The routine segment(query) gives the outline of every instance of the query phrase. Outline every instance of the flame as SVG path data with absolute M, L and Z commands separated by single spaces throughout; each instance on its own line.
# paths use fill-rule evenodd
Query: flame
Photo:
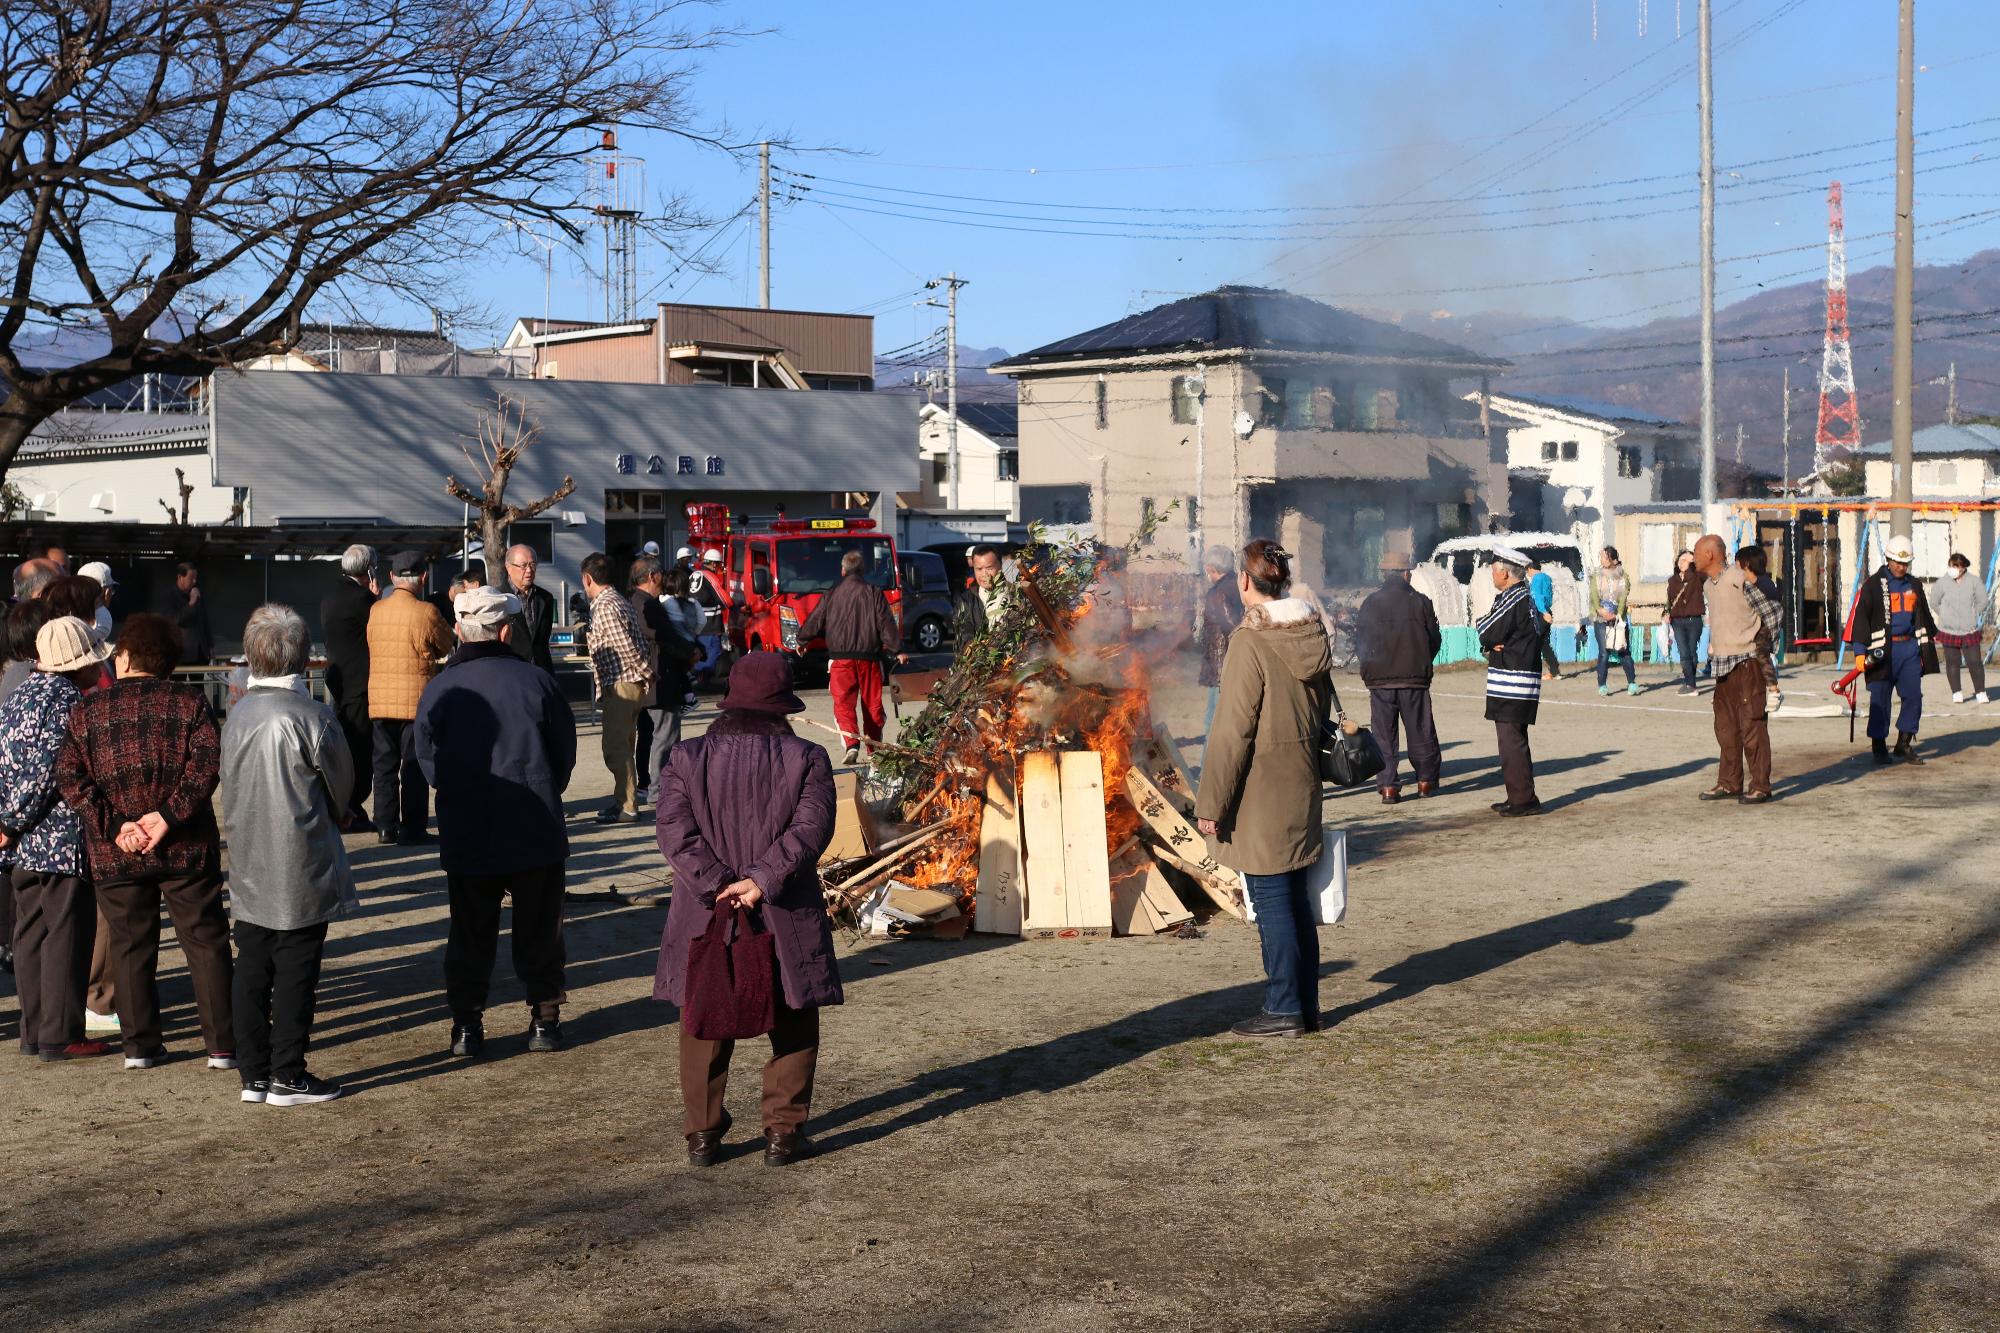
M 1150 731 L 1150 694 L 1143 662 L 1124 642 L 1102 648 L 1070 648 L 1051 666 L 989 708 L 986 753 L 947 761 L 942 791 L 932 793 L 920 816 L 922 822 L 948 821 L 948 831 L 930 844 L 898 877 L 916 885 L 955 894 L 968 911 L 976 894 L 985 790 L 989 774 L 998 773 L 1010 789 L 1015 787 L 1022 756 L 1037 750 L 1090 749 L 1098 754 L 1103 762 L 1107 858 L 1121 849 L 1140 831 L 1140 817 L 1125 794 L 1134 741 Z M 1088 607 L 1076 620 L 1087 621 L 1091 613 Z

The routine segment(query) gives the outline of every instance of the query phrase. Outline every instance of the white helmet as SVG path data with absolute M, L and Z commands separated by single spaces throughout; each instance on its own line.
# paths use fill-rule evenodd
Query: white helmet
M 649 540 L 644 543 L 641 548 L 641 553 L 644 555 L 658 557 L 661 548 L 657 542 Z
M 677 549 L 675 555 L 675 559 L 679 561 L 692 559 L 694 554 L 691 548 L 684 546 Z
M 714 548 L 710 548 L 704 551 L 702 558 L 704 562 L 722 563 L 724 557 L 721 550 Z

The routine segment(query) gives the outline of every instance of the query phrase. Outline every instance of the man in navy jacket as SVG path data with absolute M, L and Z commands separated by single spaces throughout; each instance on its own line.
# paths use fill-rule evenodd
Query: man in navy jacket
M 517 655 L 509 644 L 521 606 L 516 597 L 487 586 L 461 593 L 453 602 L 460 646 L 422 693 L 414 726 L 413 752 L 436 796 L 438 841 L 449 896 L 450 922 L 444 965 L 453 1054 L 477 1058 L 484 1046 L 483 1015 L 495 959 L 502 898 L 513 898 L 513 962 L 530 1007 L 529 1050 L 559 1050 L 565 955 L 561 926 L 568 846 L 561 798 L 575 763 L 576 739 L 573 713 L 551 676 Z

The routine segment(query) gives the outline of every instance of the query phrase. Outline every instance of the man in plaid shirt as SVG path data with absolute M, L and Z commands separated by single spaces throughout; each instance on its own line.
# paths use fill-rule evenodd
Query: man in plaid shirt
M 613 781 L 612 803 L 597 815 L 597 823 L 637 822 L 635 755 L 637 722 L 658 671 L 646 648 L 642 631 L 630 602 L 616 590 L 610 558 L 602 553 L 592 553 L 581 565 L 583 589 L 589 601 L 589 623 L 586 641 L 603 717 L 601 738 L 604 761 Z

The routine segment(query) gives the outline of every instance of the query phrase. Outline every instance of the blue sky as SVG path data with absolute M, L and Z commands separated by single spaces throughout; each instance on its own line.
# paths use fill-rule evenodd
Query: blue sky
M 1648 34 L 1638 35 L 1639 0 L 1601 0 L 1595 42 L 1589 0 L 1356 0 L 1057 4 L 1018 0 L 1009 6 L 789 3 L 722 7 L 723 17 L 776 29 L 707 58 L 696 86 L 699 105 L 735 128 L 848 151 L 779 153 L 780 178 L 793 182 L 774 219 L 774 305 L 876 313 L 878 351 L 923 338 L 942 313 L 912 306 L 921 280 L 954 268 L 962 277 L 961 338 L 1021 350 L 1222 281 L 1263 282 L 1381 311 L 1510 309 L 1628 324 L 1694 309 L 1697 232 L 1694 0 L 1682 0 L 1683 40 L 1675 41 L 1675 0 L 1647 0 Z M 1717 163 L 1724 169 L 1717 242 L 1722 266 L 1722 298 L 1822 272 L 1826 181 L 1847 180 L 1851 266 L 1883 262 L 1891 243 L 1896 30 L 1893 0 L 1716 0 Z M 2000 100 L 1991 95 L 2000 42 L 1979 0 L 1918 0 L 1918 260 L 1941 263 L 2000 243 Z M 657 246 L 643 254 L 645 299 L 755 303 L 754 217 L 686 240 L 727 268 L 703 277 Z M 650 192 L 682 191 L 715 216 L 731 215 L 754 194 L 755 162 L 630 134 L 623 147 L 645 158 Z M 467 268 L 467 290 L 504 323 L 542 307 L 541 252 L 495 256 Z M 601 317 L 602 290 L 578 263 L 555 257 L 554 314 Z

